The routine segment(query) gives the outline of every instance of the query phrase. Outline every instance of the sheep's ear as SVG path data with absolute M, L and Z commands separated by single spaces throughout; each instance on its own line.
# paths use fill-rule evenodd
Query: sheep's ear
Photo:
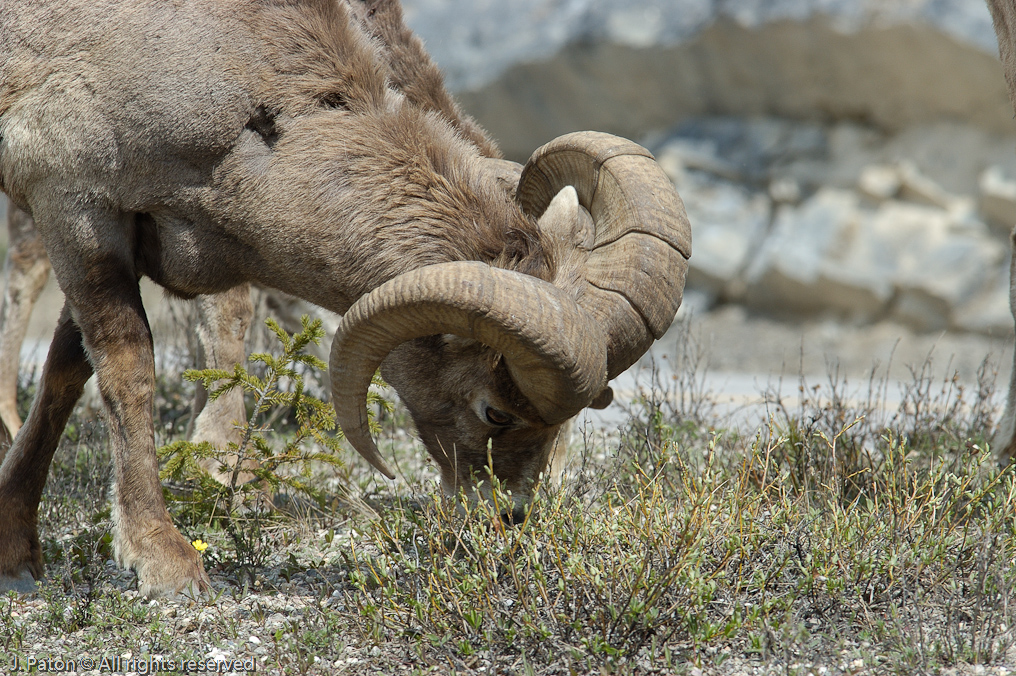
M 555 246 L 579 246 L 583 244 L 583 215 L 588 218 L 589 233 L 592 234 L 592 222 L 586 211 L 580 206 L 576 189 L 570 185 L 562 188 L 552 200 L 543 214 L 539 219 L 539 228 L 552 239 Z
M 584 278 L 584 268 L 588 253 L 592 246 L 595 232 L 592 219 L 588 212 L 580 205 L 576 191 L 572 186 L 566 186 L 560 190 L 550 203 L 538 222 L 546 243 L 550 247 L 556 270 L 553 283 L 562 288 L 572 288 L 576 293 Z
M 613 390 L 609 387 L 605 387 L 589 405 L 589 408 L 598 409 L 604 409 L 612 403 L 614 396 Z

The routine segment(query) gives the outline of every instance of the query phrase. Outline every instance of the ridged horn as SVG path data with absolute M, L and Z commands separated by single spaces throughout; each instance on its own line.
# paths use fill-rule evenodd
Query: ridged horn
M 596 318 L 607 333 L 608 379 L 613 379 L 640 358 L 654 341 L 666 333 L 680 305 L 691 252 L 691 230 L 681 198 L 650 152 L 629 140 L 599 132 L 577 132 L 560 137 L 536 150 L 524 168 L 516 195 L 525 212 L 539 219 L 559 190 L 574 185 L 581 205 L 589 211 L 596 232 L 583 275 L 588 283 L 578 297 L 579 304 Z
M 602 392 L 606 383 L 606 336 L 569 294 L 537 278 L 475 262 L 450 262 L 409 271 L 389 281 L 359 299 L 342 318 L 331 348 L 330 370 L 332 397 L 340 426 L 353 447 L 378 470 L 390 478 L 395 476 L 381 457 L 368 428 L 366 397 L 371 378 L 386 356 L 401 343 L 424 336 L 448 333 L 477 340 L 502 354 L 515 384 L 547 424 L 557 424 L 576 414 Z

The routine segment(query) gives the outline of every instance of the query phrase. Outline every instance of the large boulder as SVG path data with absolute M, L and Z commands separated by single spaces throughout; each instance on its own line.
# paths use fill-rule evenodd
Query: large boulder
M 755 308 L 782 316 L 823 313 L 831 313 L 857 320 L 869 320 L 877 317 L 891 300 L 893 293 L 894 254 L 889 250 L 880 248 L 869 232 L 870 219 L 860 206 L 860 198 L 855 192 L 825 187 L 799 207 L 784 207 L 776 217 L 772 231 L 757 252 L 746 272 L 746 303 Z
M 998 222 L 1016 223 L 1016 186 L 1007 176 L 1016 175 L 1013 141 L 957 123 L 918 126 L 894 135 L 847 123 L 826 126 L 782 119 L 712 117 L 687 120 L 656 145 L 658 159 L 683 194 L 694 231 L 695 245 L 687 285 L 707 302 L 735 301 L 768 315 L 796 319 L 827 315 L 860 322 L 891 318 L 918 330 L 961 329 L 989 333 L 1012 332 L 1008 306 L 1008 228 Z
M 996 329 L 999 317 L 1004 325 L 1012 322 L 999 312 L 998 274 L 1008 259 L 1006 247 L 981 224 L 957 218 L 957 214 L 937 206 L 891 199 L 872 207 L 858 192 L 825 187 L 799 207 L 782 207 L 772 230 L 745 273 L 746 304 L 772 314 L 789 315 L 834 314 L 860 322 L 889 317 L 920 330 L 959 328 Z M 998 317 L 972 316 L 969 309 L 977 304 Z

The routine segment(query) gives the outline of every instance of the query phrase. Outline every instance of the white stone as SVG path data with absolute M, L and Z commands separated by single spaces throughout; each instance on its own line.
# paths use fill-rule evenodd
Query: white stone
M 869 165 L 862 169 L 858 179 L 858 188 L 862 194 L 873 199 L 881 201 L 893 198 L 898 194 L 902 185 L 902 179 L 897 167 L 886 165 Z
M 675 149 L 668 146 L 656 154 L 657 162 L 679 191 L 687 184 L 687 175 L 684 162 L 680 153 Z
M 802 190 L 800 185 L 795 179 L 787 177 L 781 177 L 771 181 L 768 190 L 770 198 L 777 203 L 785 203 L 796 204 L 800 202 L 802 198 Z
M 873 239 L 896 255 L 897 264 L 893 279 L 898 294 L 895 312 L 897 318 L 919 329 L 944 328 L 950 324 L 952 311 L 969 303 L 991 282 L 993 275 L 1006 259 L 1006 250 L 1000 242 L 976 232 L 955 232 L 948 212 L 930 207 L 899 202 L 886 202 L 871 221 Z
M 1001 233 L 1007 234 L 1016 223 L 1016 181 L 1005 175 L 1001 167 L 994 165 L 984 171 L 979 178 L 979 207 L 981 216 Z
M 715 140 L 696 140 L 684 138 L 679 138 L 668 142 L 658 154 L 667 158 L 664 170 L 678 161 L 683 168 L 705 172 L 728 180 L 735 181 L 741 178 L 738 169 L 718 156 Z
M 813 314 L 828 311 L 862 320 L 873 318 L 892 296 L 893 288 L 891 280 L 892 252 L 873 247 L 862 235 L 867 217 L 861 206 L 858 194 L 852 191 L 823 188 L 798 208 L 781 206 L 771 232 L 748 267 L 745 278 L 747 286 L 746 300 L 750 305 L 779 314 Z
M 798 208 L 781 207 L 772 232 L 746 270 L 748 304 L 778 314 L 820 314 L 826 311 L 864 322 L 887 314 L 902 322 L 922 330 L 945 328 L 955 323 L 995 324 L 998 320 L 953 314 L 969 306 L 997 315 L 990 290 L 1002 267 L 1007 267 L 1007 250 L 1001 243 L 973 225 L 957 226 L 950 210 L 891 199 L 872 209 L 864 206 L 858 193 L 825 187 Z
M 738 186 L 719 181 L 708 183 L 700 183 L 697 188 L 686 191 L 683 195 L 685 204 L 693 230 L 693 254 L 690 260 L 688 287 L 714 295 L 723 294 L 731 281 L 739 277 L 749 260 L 749 254 L 765 236 L 769 221 L 770 203 L 765 195 L 753 194 Z
M 903 200 L 948 209 L 955 197 L 929 177 L 922 173 L 912 161 L 904 160 L 899 163 L 899 174 L 901 182 L 899 197 Z

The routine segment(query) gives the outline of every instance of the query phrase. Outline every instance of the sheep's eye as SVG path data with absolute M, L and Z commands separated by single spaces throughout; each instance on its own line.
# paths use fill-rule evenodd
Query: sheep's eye
M 513 418 L 509 414 L 491 407 L 487 407 L 485 410 L 485 416 L 488 423 L 497 426 L 505 426 L 510 424 L 513 422 Z

